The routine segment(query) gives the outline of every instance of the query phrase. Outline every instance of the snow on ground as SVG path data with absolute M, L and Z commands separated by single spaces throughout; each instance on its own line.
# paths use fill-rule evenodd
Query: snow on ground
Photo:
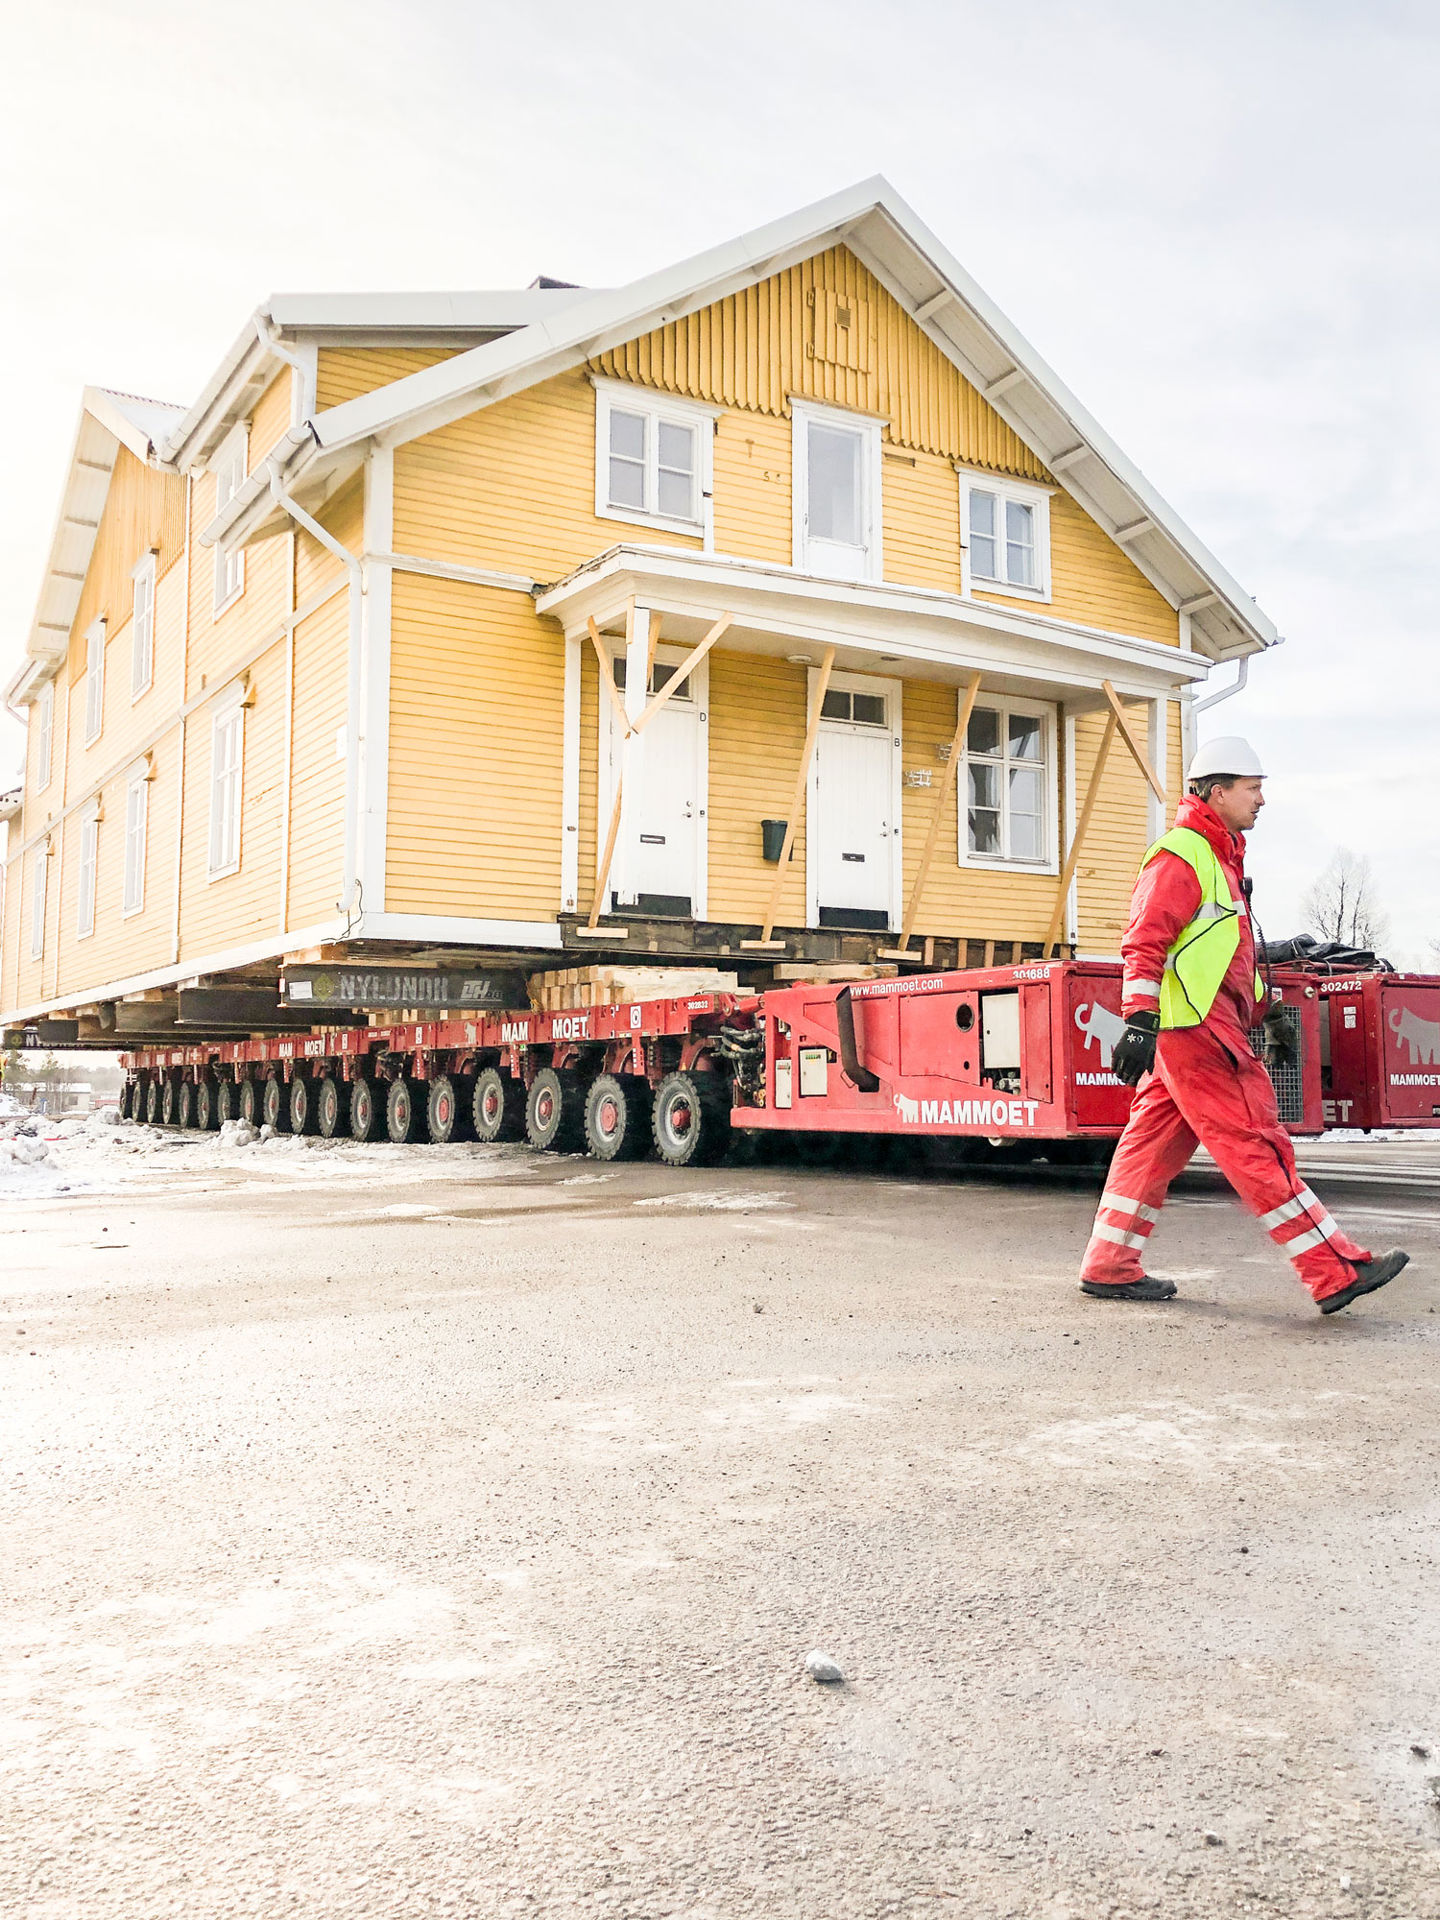
M 53 1121 L 41 1116 L 0 1118 L 0 1207 L 70 1194 L 115 1192 L 133 1185 L 203 1188 L 211 1178 L 229 1184 L 238 1172 L 249 1191 L 328 1185 L 364 1188 L 382 1179 L 387 1186 L 516 1171 L 515 1160 L 532 1161 L 524 1150 L 468 1143 L 443 1146 L 406 1145 L 271 1134 L 235 1120 L 216 1133 L 180 1132 L 120 1121 L 110 1108 L 87 1117 Z

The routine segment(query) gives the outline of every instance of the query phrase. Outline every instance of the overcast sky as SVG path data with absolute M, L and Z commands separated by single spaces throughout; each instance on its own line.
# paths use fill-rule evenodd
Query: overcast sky
M 34 607 L 82 389 L 88 381 L 188 403 L 258 302 L 272 290 L 520 287 L 540 272 L 597 286 L 624 282 L 883 171 L 1277 623 L 1288 644 L 1252 666 L 1250 690 L 1210 715 L 1210 732 L 1247 731 L 1271 770 L 1270 805 L 1251 846 L 1259 909 L 1273 937 L 1297 927 L 1299 894 L 1339 843 L 1371 856 L 1399 958 L 1419 961 L 1440 930 L 1440 672 L 1436 663 L 1440 315 L 1440 9 L 1428 0 L 1208 0 L 1031 0 L 1021 9 L 978 0 L 730 0 L 724 5 L 492 5 L 483 0 L 298 0 L 262 16 L 203 0 L 0 0 L 6 82 L 0 137 L 0 339 L 7 430 L 0 472 L 0 678 L 17 665 Z M 0 716 L 0 779 L 19 767 L 20 730 Z

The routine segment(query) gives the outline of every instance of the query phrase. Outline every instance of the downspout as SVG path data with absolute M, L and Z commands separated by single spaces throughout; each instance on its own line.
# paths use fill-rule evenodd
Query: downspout
M 284 344 L 267 316 L 257 313 L 255 319 L 257 336 L 265 349 L 290 366 L 296 376 L 297 394 L 292 409 L 292 423 L 299 424 L 309 419 L 314 409 L 315 396 L 310 389 L 310 363 Z
M 1246 687 L 1250 657 L 1247 653 L 1238 663 L 1237 677 L 1232 685 L 1193 703 L 1192 712 L 1197 714 L 1238 694 Z
M 342 896 L 336 907 L 349 918 L 363 903 L 357 902 L 359 777 L 364 575 L 363 562 L 285 492 L 277 461 L 271 455 L 266 461 L 272 499 L 290 518 L 343 564 L 349 577 L 349 604 L 346 775 L 347 793 L 344 826 L 344 854 Z

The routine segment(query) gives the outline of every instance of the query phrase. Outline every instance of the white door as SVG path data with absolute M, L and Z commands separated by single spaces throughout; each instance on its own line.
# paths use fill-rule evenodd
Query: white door
M 630 790 L 626 813 L 635 822 L 626 851 L 624 904 L 703 917 L 704 777 L 705 664 L 686 679 L 633 743 L 626 779 Z M 622 762 L 622 733 L 613 707 L 609 707 L 609 764 L 601 818 L 608 821 L 616 774 Z M 683 650 L 660 647 L 651 673 L 651 694 L 669 684 L 685 656 Z M 623 696 L 626 664 L 623 654 L 613 662 L 617 683 Z
M 846 678 L 840 685 L 832 684 L 823 707 L 810 789 L 807 844 L 813 923 L 883 931 L 894 923 L 900 844 L 896 776 L 900 695 L 898 683 Z

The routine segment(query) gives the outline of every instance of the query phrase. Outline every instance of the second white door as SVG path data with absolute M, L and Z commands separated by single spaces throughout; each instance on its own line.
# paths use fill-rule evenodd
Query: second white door
M 833 684 L 823 707 L 810 788 L 807 834 L 812 921 L 820 926 L 883 930 L 893 925 L 900 846 L 896 777 L 900 694 L 898 683 L 847 678 L 840 685 Z

